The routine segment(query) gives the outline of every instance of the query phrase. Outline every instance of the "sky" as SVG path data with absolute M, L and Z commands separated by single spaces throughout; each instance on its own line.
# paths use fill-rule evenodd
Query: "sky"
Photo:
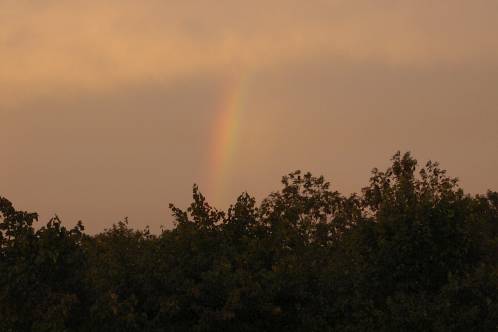
M 386 168 L 395 151 L 411 151 L 419 161 L 436 160 L 470 193 L 483 193 L 498 186 L 498 0 L 309 0 L 209 0 L 141 0 L 68 1 L 0 0 L 0 195 L 7 197 L 20 209 L 39 212 L 43 222 L 57 213 L 68 226 L 81 219 L 90 233 L 99 232 L 127 216 L 132 227 L 172 227 L 168 203 L 184 208 L 191 202 L 192 185 L 196 182 L 211 204 L 224 209 L 244 190 L 260 198 L 279 188 L 281 176 L 298 169 L 325 176 L 334 189 L 347 193 L 358 192 L 368 183 L 372 167 Z

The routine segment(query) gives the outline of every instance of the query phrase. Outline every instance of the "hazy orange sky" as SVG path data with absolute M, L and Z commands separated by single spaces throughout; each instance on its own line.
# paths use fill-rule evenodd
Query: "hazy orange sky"
M 388 166 L 389 157 L 398 150 L 410 150 L 419 161 L 438 160 L 472 194 L 498 187 L 498 0 L 369 0 L 298 0 L 233 1 L 147 0 L 67 1 L 1 0 L 0 11 L 0 194 L 12 200 L 18 208 L 39 211 L 44 222 L 56 212 L 69 225 L 82 218 L 89 232 L 99 231 L 128 215 L 132 226 L 150 225 L 154 231 L 171 222 L 168 203 L 173 202 L 184 208 L 190 201 L 192 184 L 196 182 L 214 205 L 224 208 L 245 190 L 260 198 L 279 187 L 280 176 L 299 168 L 327 176 L 334 188 L 346 193 L 358 191 L 367 183 L 371 168 Z

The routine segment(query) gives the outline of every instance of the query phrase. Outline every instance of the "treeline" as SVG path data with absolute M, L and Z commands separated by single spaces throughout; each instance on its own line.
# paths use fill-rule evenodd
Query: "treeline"
M 374 169 L 368 186 L 358 195 L 345 196 L 330 189 L 324 178 L 295 172 L 283 178 L 281 190 L 271 194 L 258 205 L 253 197 L 244 194 L 224 213 L 210 206 L 196 186 L 193 191 L 193 204 L 186 210 L 171 206 L 176 223 L 174 228 L 155 235 L 146 230 L 133 230 L 123 221 L 95 236 L 86 235 L 81 224 L 71 229 L 65 228 L 57 217 L 42 227 L 36 226 L 37 214 L 17 211 L 5 197 L 0 200 L 0 331 L 370 331 L 498 331 L 498 192 L 468 196 L 435 162 L 420 168 L 411 156 L 397 153 L 392 160 L 392 166 L 385 171 Z

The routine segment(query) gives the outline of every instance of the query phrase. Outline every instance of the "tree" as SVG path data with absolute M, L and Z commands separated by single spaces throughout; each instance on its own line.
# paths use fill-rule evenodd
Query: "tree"
M 410 154 L 396 153 L 392 159 L 392 165 L 383 171 L 374 168 L 369 184 L 358 194 L 345 196 L 333 190 L 324 178 L 297 171 L 283 177 L 281 189 L 272 193 L 258 205 L 254 197 L 244 192 L 227 211 L 220 211 L 210 205 L 197 186 L 193 187 L 193 203 L 185 210 L 170 205 L 176 224 L 154 236 L 148 229 L 136 230 L 130 228 L 126 219 L 97 235 L 85 235 L 81 222 L 71 229 L 65 228 L 57 216 L 40 228 L 35 228 L 36 214 L 16 210 L 8 200 L 0 197 L 0 330 L 5 331 L 288 331 L 495 331 L 498 323 L 498 193 L 490 191 L 483 195 L 469 195 L 437 163 L 428 162 L 422 168 Z
M 80 324 L 80 316 L 83 310 L 81 301 L 84 298 L 82 272 L 85 266 L 85 259 L 81 246 L 83 227 L 80 222 L 74 228 L 69 230 L 62 226 L 60 220 L 56 217 L 50 220 L 47 225 L 36 231 L 33 227 L 33 222 L 38 220 L 37 214 L 20 211 L 16 211 L 10 202 L 4 198 L 0 198 L 0 211 L 2 215 L 0 238 L 1 249 L 0 258 L 0 313 L 2 330 L 9 331 L 61 331 Z

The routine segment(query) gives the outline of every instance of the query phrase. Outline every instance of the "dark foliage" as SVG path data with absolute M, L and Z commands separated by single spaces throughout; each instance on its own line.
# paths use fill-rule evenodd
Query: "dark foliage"
M 196 186 L 193 191 L 193 202 L 187 211 L 171 206 L 176 223 L 174 228 L 157 235 L 131 229 L 126 220 L 95 236 L 85 235 L 81 223 L 72 229 L 65 228 L 57 217 L 41 228 L 34 228 L 37 214 L 17 211 L 7 199 L 0 198 L 0 331 L 354 331 L 496 331 L 498 327 L 498 192 L 472 196 L 459 189 L 457 180 L 449 177 L 437 164 L 429 162 L 420 170 L 410 154 L 393 156 L 392 166 L 383 172 L 374 169 L 369 185 L 360 194 L 347 197 L 331 190 L 323 178 L 295 172 L 283 178 L 281 190 L 270 195 L 259 205 L 249 194 L 242 194 L 225 213 L 210 206 Z

